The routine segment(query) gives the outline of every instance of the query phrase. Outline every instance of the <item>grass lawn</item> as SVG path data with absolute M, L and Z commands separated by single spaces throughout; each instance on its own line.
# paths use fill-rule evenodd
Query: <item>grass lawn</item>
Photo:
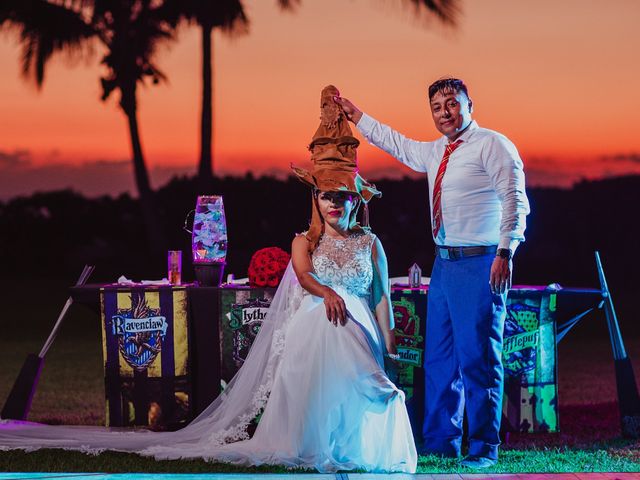
M 612 356 L 605 327 L 601 335 L 586 338 L 570 333 L 559 346 L 558 354 L 560 417 L 561 434 L 511 434 L 502 448 L 501 461 L 489 472 L 502 473 L 539 472 L 640 472 L 640 441 L 621 439 Z M 104 423 L 104 391 L 100 332 L 97 316 L 83 307 L 74 306 L 47 358 L 28 420 L 50 423 L 100 425 Z M 0 285 L 3 292 L 16 301 L 0 320 L 0 404 L 4 401 L 27 354 L 38 352 L 65 298 L 67 285 L 53 283 L 25 298 L 25 285 Z M 99 472 L 286 472 L 278 467 L 242 468 L 199 461 L 157 461 L 135 455 L 109 452 L 94 456 L 56 450 L 44 450 L 30 453 L 18 452 L 0 452 L 0 471 Z M 424 473 L 469 473 L 454 461 L 429 456 L 420 458 L 418 471 Z M 640 338 L 625 338 L 627 349 L 640 384 Z
M 292 471 L 284 468 L 271 466 L 247 468 L 198 460 L 159 461 L 130 454 L 107 452 L 95 456 L 91 456 L 76 452 L 67 452 L 56 450 L 42 450 L 33 453 L 15 452 L 0 452 L 0 471 L 95 472 L 117 473 L 123 472 L 190 473 L 241 473 L 245 472 L 266 473 L 283 473 Z M 636 448 L 635 459 L 630 451 L 624 452 L 629 446 L 629 442 L 607 442 L 588 449 L 572 448 L 535 448 L 523 450 L 504 449 L 501 455 L 501 460 L 496 466 L 482 473 L 530 473 L 595 472 L 640 472 Z M 456 460 L 444 459 L 432 456 L 421 456 L 419 460 L 418 473 L 471 473 L 468 469 L 460 466 Z

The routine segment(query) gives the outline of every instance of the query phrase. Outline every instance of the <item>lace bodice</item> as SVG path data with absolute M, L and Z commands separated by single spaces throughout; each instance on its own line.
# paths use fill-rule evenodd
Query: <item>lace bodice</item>
M 318 246 L 312 254 L 312 261 L 316 275 L 322 283 L 331 287 L 342 287 L 352 294 L 363 297 L 369 295 L 373 276 L 373 268 L 371 254 L 372 245 L 375 237 L 372 233 L 364 232 L 357 232 L 344 239 L 336 239 L 326 235 L 322 236 Z

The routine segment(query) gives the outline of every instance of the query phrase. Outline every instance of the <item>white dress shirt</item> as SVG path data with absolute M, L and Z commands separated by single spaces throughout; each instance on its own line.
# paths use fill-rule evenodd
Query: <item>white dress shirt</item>
M 510 248 L 513 252 L 520 241 L 524 241 L 525 219 L 530 210 L 525 190 L 525 179 L 522 161 L 515 146 L 502 134 L 480 127 L 474 120 L 459 138 L 463 142 L 451 153 L 441 186 L 442 225 L 434 241 L 439 246 L 469 246 L 496 245 L 500 248 Z M 385 151 L 415 171 L 427 174 L 431 212 L 433 205 L 433 184 L 448 141 L 446 135 L 433 142 L 423 142 L 410 139 L 364 113 L 356 126 L 369 142 Z

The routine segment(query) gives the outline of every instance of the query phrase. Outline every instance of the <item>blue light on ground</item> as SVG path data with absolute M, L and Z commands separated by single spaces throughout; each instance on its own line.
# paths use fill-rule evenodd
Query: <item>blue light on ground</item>
M 22 473 L 0 472 L 0 480 L 224 480 L 251 480 L 257 478 L 261 480 L 281 480 L 285 479 L 289 480 L 297 478 L 308 480 L 333 480 L 337 478 L 346 478 L 346 475 L 324 474 L 206 474 L 165 474 L 151 473 L 147 474 L 133 473 L 114 474 L 100 473 L 38 473 L 30 472 Z
M 62 473 L 28 472 L 22 473 L 0 472 L 0 480 L 251 480 L 257 478 L 261 480 L 290 480 L 294 479 L 305 480 L 408 480 L 413 479 L 418 480 L 439 478 L 441 475 L 426 475 L 421 474 L 415 475 L 398 473 L 394 474 L 351 473 L 325 474 L 259 474 L 255 473 L 249 474 L 223 474 L 219 473 L 203 474 L 170 474 L 148 473 L 122 473 L 118 474 L 98 473 Z M 450 479 L 463 480 L 463 476 L 455 475 L 443 475 L 443 479 Z M 508 480 L 509 475 L 498 475 L 503 480 Z M 476 475 L 465 475 L 464 479 L 473 479 Z M 487 479 L 485 475 L 479 475 L 478 478 Z M 511 477 L 517 479 L 517 474 Z

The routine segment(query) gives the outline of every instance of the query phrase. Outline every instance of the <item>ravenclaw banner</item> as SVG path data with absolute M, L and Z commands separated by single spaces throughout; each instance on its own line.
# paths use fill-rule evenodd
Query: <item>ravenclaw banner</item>
M 101 289 L 101 306 L 103 349 L 105 363 L 106 426 L 121 426 L 142 425 L 161 430 L 178 428 L 186 423 L 190 417 L 190 383 L 188 363 L 187 297 L 185 287 L 153 287 L 137 288 L 105 287 Z

